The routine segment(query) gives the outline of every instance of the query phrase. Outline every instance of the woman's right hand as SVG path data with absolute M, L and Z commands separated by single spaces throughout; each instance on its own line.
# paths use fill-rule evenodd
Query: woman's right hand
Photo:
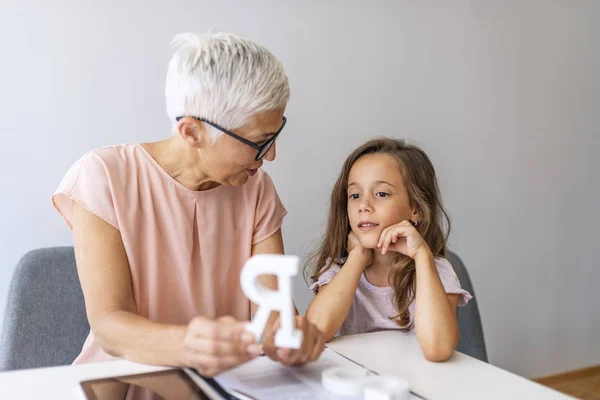
M 203 317 L 196 317 L 188 324 L 184 340 L 184 365 L 195 369 L 203 376 L 212 377 L 258 356 L 263 352 L 254 339 L 253 335 L 245 330 L 247 323 L 237 321 L 232 317 L 228 316 L 215 319 Z
M 361 260 L 361 264 L 364 264 L 364 269 L 371 265 L 372 261 L 372 249 L 368 249 L 363 247 L 358 239 L 354 233 L 354 232 L 350 231 L 347 241 L 347 248 L 348 254 L 355 254 Z

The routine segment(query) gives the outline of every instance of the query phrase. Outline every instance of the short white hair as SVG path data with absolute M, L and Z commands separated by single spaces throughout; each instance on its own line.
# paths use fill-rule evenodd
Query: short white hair
M 168 67 L 165 89 L 167 112 L 175 128 L 177 117 L 186 116 L 204 118 L 229 130 L 238 128 L 246 124 L 249 118 L 257 113 L 285 108 L 289 97 L 289 82 L 282 65 L 266 48 L 250 40 L 229 32 L 211 32 L 201 35 L 186 33 L 176 35 L 172 43 L 175 50 Z M 215 140 L 223 133 L 207 125 L 211 138 Z

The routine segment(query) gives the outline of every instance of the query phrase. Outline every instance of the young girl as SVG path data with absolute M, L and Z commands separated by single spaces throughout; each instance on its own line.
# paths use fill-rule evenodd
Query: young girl
M 425 358 L 431 361 L 444 361 L 450 357 L 458 342 L 457 306 L 466 304 L 472 296 L 461 287 L 451 264 L 444 257 L 448 234 L 444 227 L 449 227 L 449 220 L 442 206 L 434 168 L 427 155 L 419 148 L 398 140 L 384 138 L 369 141 L 354 151 L 346 160 L 332 192 L 329 217 L 323 242 L 308 264 L 306 272 L 311 275 L 313 283 L 311 288 L 316 294 L 306 313 L 307 319 L 317 325 L 329 342 L 337 332 L 341 335 L 361 333 L 389 329 L 399 329 L 407 332 L 415 330 Z

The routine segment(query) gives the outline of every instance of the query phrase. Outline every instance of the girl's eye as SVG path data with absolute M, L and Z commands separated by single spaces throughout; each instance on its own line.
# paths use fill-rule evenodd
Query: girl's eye
M 359 194 L 351 194 L 350 193 L 349 198 L 353 200 L 357 200 L 359 198 Z
M 376 196 L 379 197 L 388 197 L 389 195 L 388 193 L 384 192 L 380 192 L 376 193 Z

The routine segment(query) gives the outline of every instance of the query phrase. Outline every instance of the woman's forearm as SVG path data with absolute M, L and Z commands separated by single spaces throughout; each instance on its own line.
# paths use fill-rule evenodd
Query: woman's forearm
M 92 331 L 104 351 L 110 355 L 126 359 L 137 363 L 174 366 L 186 366 L 184 342 L 187 327 L 183 325 L 162 324 L 154 322 L 133 313 L 122 310 L 117 310 L 98 315 L 92 325 Z

